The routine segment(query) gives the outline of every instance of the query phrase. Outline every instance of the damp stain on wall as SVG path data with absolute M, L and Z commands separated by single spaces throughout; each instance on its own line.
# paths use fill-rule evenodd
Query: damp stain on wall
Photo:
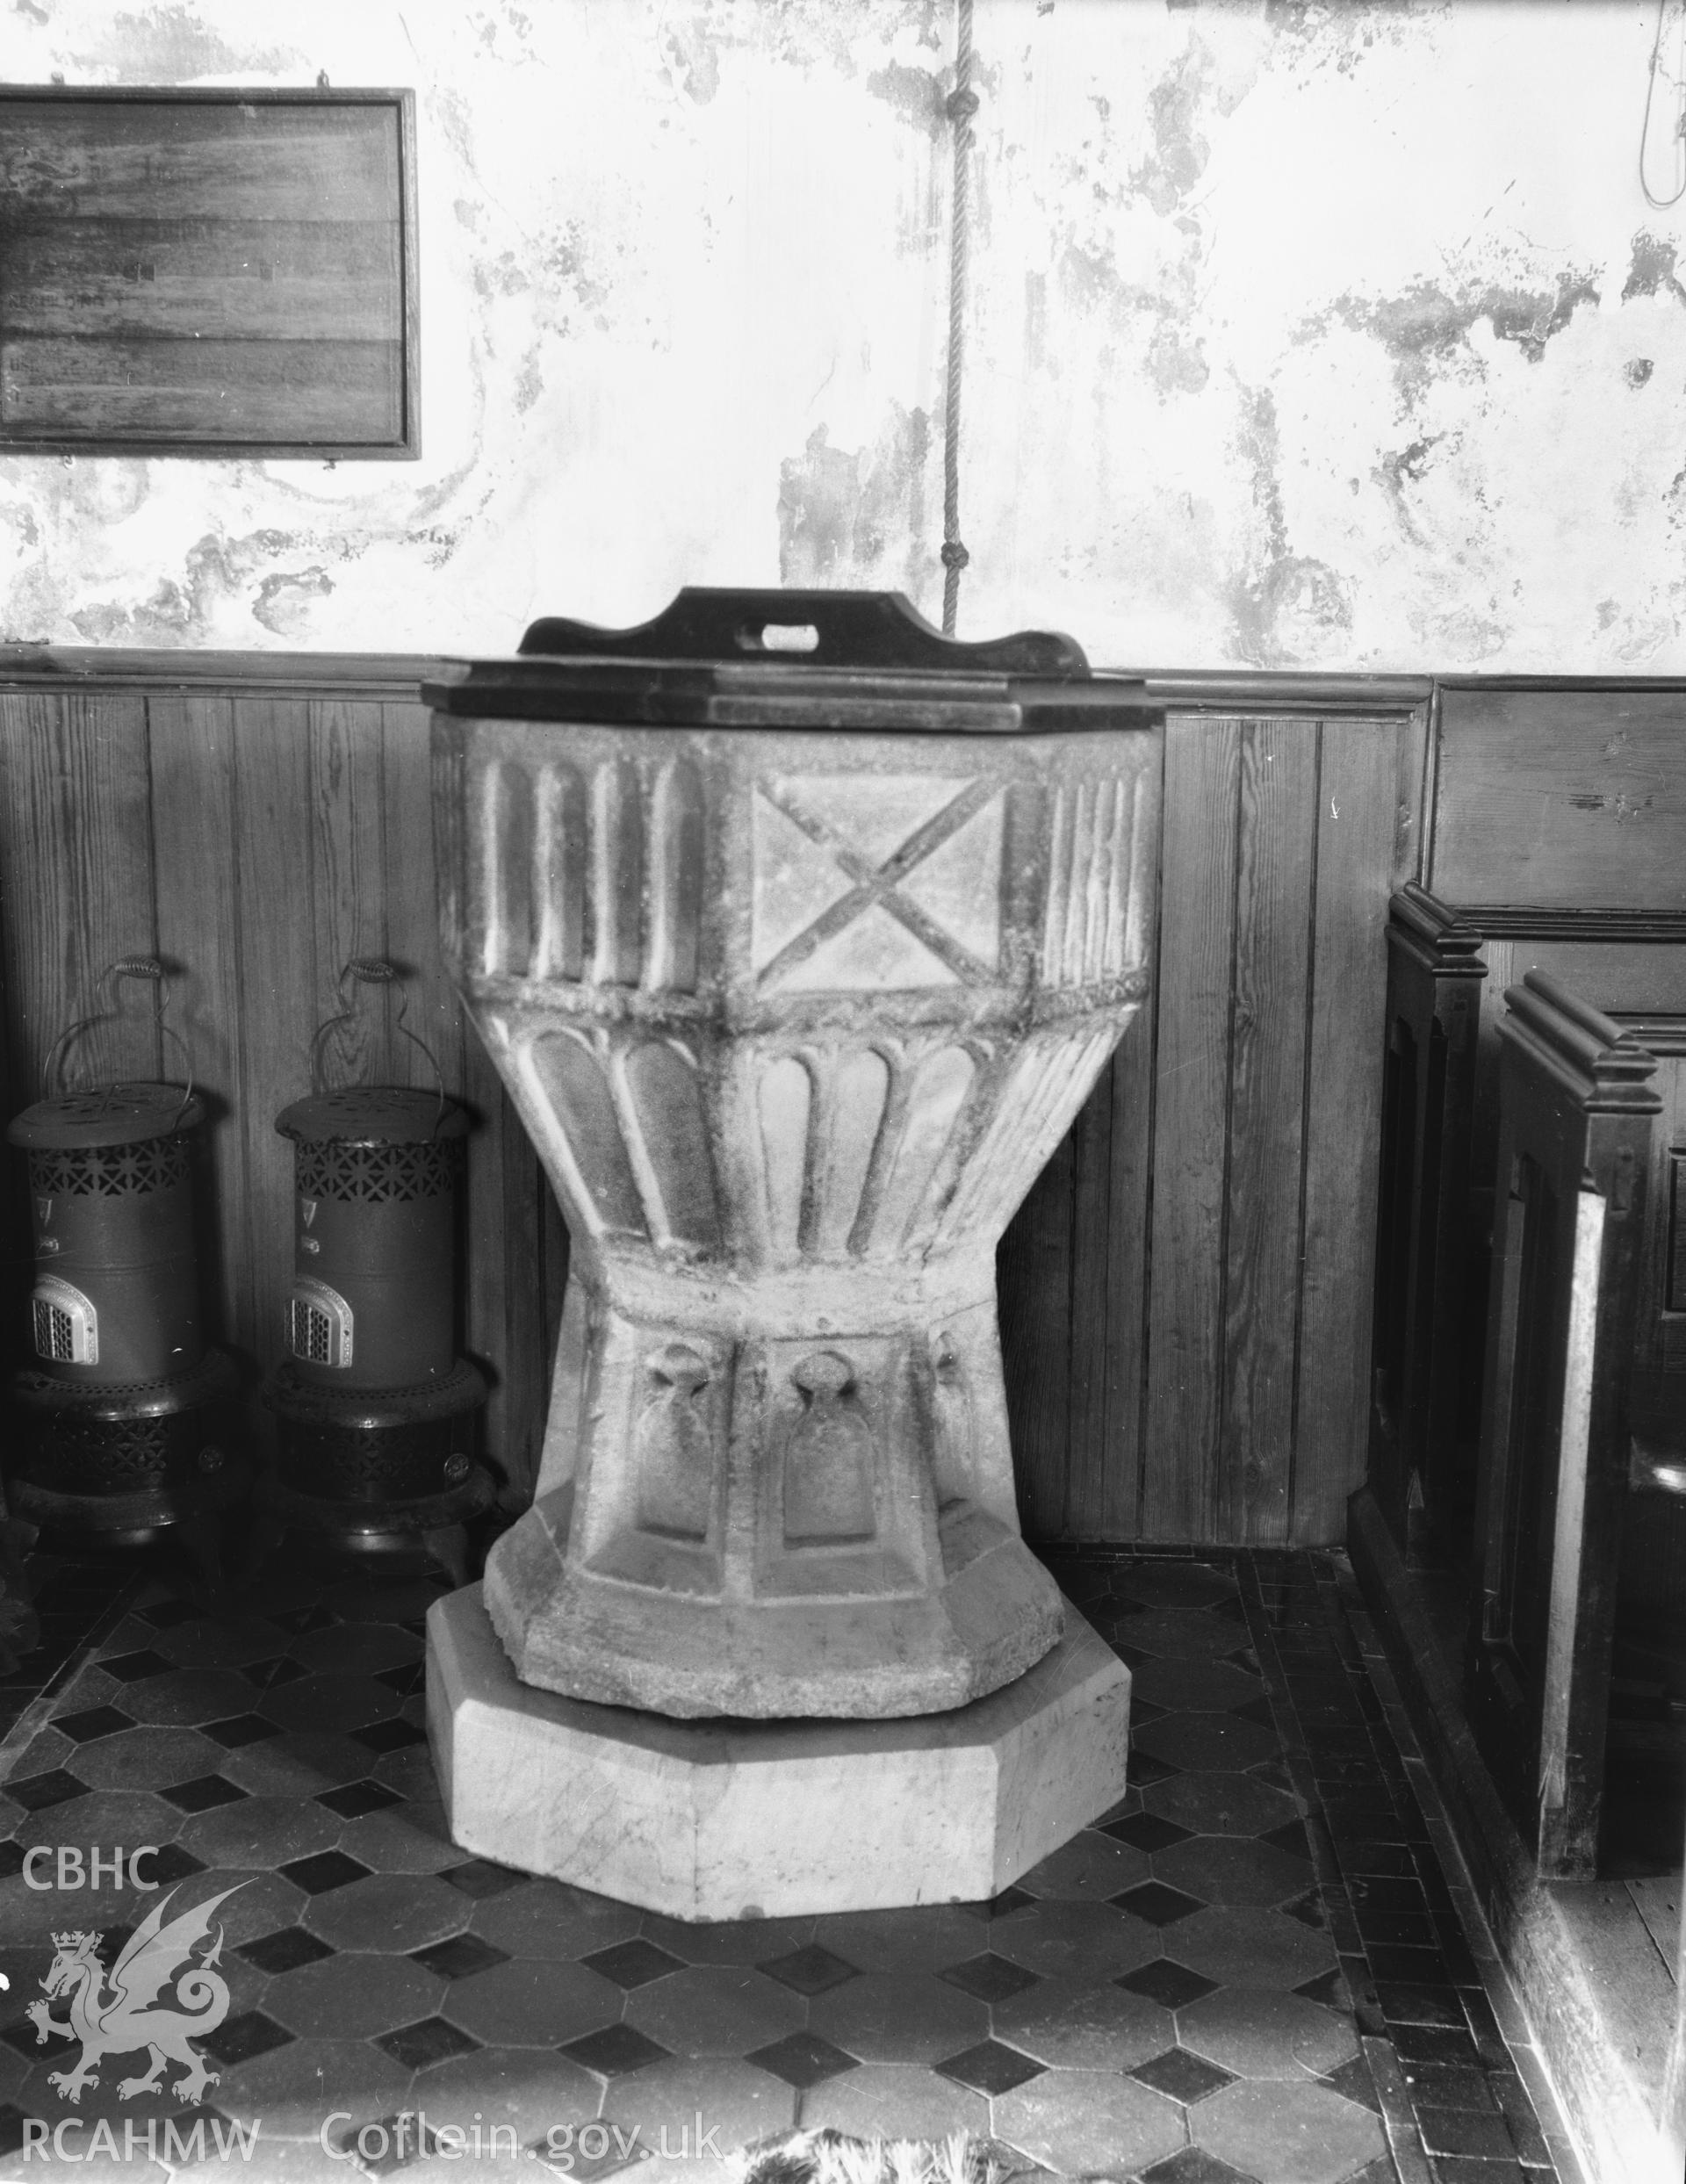
M 1339 575 L 1322 562 L 1293 550 L 1279 477 L 1281 449 L 1275 401 L 1269 389 L 1243 390 L 1236 453 L 1250 477 L 1257 517 L 1257 550 L 1250 566 L 1232 574 L 1229 584 L 1230 633 L 1233 653 L 1248 665 L 1261 667 L 1319 663 L 1341 651 L 1351 625 L 1351 608 Z
M 304 67 L 305 55 L 294 46 L 224 33 L 183 4 L 162 4 L 137 12 L 114 11 L 87 47 L 69 55 L 78 70 L 95 74 L 98 79 L 123 83 L 171 84 L 213 77 L 248 77 L 262 81 L 279 71 L 298 71 Z M 29 11 L 44 27 L 53 19 L 48 11 Z
M 896 409 L 871 448 L 850 450 L 831 445 L 826 425 L 817 426 L 801 453 L 781 465 L 779 581 L 792 587 L 839 586 L 897 588 L 920 595 L 936 562 L 925 527 L 929 491 L 926 475 L 933 454 L 930 420 L 925 412 Z M 940 482 L 934 494 L 940 508 Z
M 1515 342 L 1529 363 L 1541 363 L 1550 340 L 1570 325 L 1577 307 L 1599 305 L 1600 292 L 1591 270 L 1565 270 L 1548 286 L 1530 287 L 1477 279 L 1453 286 L 1436 281 L 1419 281 L 1401 295 L 1377 297 L 1342 294 L 1329 308 L 1333 318 L 1378 340 L 1393 361 L 1401 388 L 1410 393 L 1427 384 L 1436 367 L 1467 344 L 1472 329 L 1485 321 L 1496 341 Z

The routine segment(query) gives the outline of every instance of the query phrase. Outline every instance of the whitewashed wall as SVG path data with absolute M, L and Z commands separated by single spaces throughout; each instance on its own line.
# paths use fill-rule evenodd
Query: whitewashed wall
M 1637 0 L 1456 0 L 1456 4 L 1162 4 L 1160 0 L 978 0 L 976 213 L 965 405 L 962 633 L 1036 622 L 1070 628 L 1099 660 L 1139 665 L 1686 671 L 1686 273 L 1676 273 L 1682 211 L 1654 212 L 1639 193 L 1637 149 L 1656 14 Z M 298 0 L 268 10 L 246 0 L 12 0 L 0 21 L 0 79 L 95 83 L 410 84 L 419 97 L 423 457 L 411 465 L 0 458 L 0 638 L 72 645 L 503 651 L 537 612 L 639 619 L 684 581 L 891 584 L 938 608 L 953 0 Z

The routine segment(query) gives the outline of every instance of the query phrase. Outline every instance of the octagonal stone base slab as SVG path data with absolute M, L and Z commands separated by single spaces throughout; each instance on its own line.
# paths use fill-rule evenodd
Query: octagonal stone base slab
M 466 1851 L 685 1920 L 801 1915 L 991 1898 L 1118 1801 L 1126 1789 L 1130 1682 L 1128 1669 L 1067 1603 L 1065 1633 L 1051 1653 L 1009 1686 L 947 1713 L 882 1721 L 685 1721 L 565 1697 L 520 1683 L 492 1626 L 478 1584 L 441 1598 L 428 1614 L 427 1718 L 453 1840 Z

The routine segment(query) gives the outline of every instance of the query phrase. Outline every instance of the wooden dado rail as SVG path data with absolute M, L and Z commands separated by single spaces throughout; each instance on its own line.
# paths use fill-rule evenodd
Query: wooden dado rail
M 1151 679 L 1170 706 L 1156 995 L 1002 1245 L 1002 1319 L 1026 1528 L 1040 1539 L 1337 1541 L 1365 1462 L 1389 893 L 1450 859 L 1460 899 L 1493 904 L 1579 900 L 1618 919 L 1657 904 L 1632 866 L 1664 866 L 1686 936 L 1686 804 L 1668 746 L 1686 722 L 1686 686 L 1455 684 L 1399 678 L 1168 675 Z M 174 1012 L 213 1105 L 206 1248 L 219 1328 L 256 1376 L 276 1360 L 291 1263 L 290 1155 L 272 1117 L 307 1087 L 309 1041 L 349 955 L 387 954 L 414 973 L 413 1020 L 480 1121 L 470 1143 L 464 1343 L 492 1369 L 487 1447 L 519 1487 L 532 1481 L 566 1265 L 566 1236 L 522 1131 L 459 1013 L 438 966 L 423 680 L 431 662 L 371 656 L 148 653 L 0 649 L 0 960 L 4 979 L 6 1114 L 35 1098 L 45 1051 L 115 957 L 150 949 L 176 965 Z M 14 1159 L 7 1229 L 7 1328 L 19 1335 L 29 1228 Z M 155 1070 L 160 1059 L 137 1025 L 95 1041 L 90 1058 L 108 1070 Z

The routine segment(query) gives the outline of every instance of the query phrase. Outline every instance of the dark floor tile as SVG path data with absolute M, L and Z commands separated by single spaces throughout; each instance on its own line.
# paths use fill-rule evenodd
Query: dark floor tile
M 1435 2184 L 1545 2184 L 1545 2180 L 1534 2177 L 1515 2162 L 1495 2161 L 1475 2157 L 1438 2156 L 1430 2158 L 1429 2167 Z
M 89 1786 L 68 1769 L 57 1768 L 19 1779 L 8 1780 L 4 1785 L 4 1793 L 32 1814 L 43 1812 L 85 1794 Z
M 478 1935 L 464 1932 L 410 1953 L 414 1962 L 451 1980 L 470 1976 L 509 1960 L 509 1952 L 494 1946 Z
M 1173 2047 L 1136 2066 L 1129 2074 L 1142 2083 L 1186 2107 L 1192 2105 L 1233 2081 L 1235 2074 L 1180 2047 Z
M 1427 1918 L 1430 1913 L 1429 1899 L 1419 1880 L 1413 1878 L 1364 1876 L 1352 1877 L 1349 1884 L 1350 1899 L 1361 1919 L 1373 1921 L 1390 1916 Z M 1387 1938 L 1387 1934 L 1379 1932 L 1379 1938 Z
M 936 1975 L 948 1984 L 987 2003 L 1001 2002 L 1038 1983 L 1041 1975 L 991 1951 L 940 1971 Z
M 744 2059 L 799 2089 L 805 2089 L 860 2066 L 857 2058 L 823 2037 L 810 2032 L 798 2032 L 749 2052 Z
M 364 1779 L 318 1794 L 316 1801 L 343 1818 L 351 1819 L 403 1802 L 400 1793 L 372 1779 Z
M 1425 2150 L 1431 2156 L 1461 2156 L 1485 2161 L 1514 2161 L 1517 2158 L 1515 2146 L 1502 2116 L 1462 2108 L 1436 2108 L 1414 2103 L 1414 2110 Z
M 282 1974 L 321 1960 L 335 1953 L 330 1946 L 300 1927 L 287 1927 L 237 1946 L 236 1953 L 264 1972 L 273 1975 Z
M 11 1838 L 0 1842 L 0 1879 L 11 1878 L 22 1870 L 25 1855 L 23 1847 Z
M 1219 1983 L 1202 1976 L 1172 1959 L 1161 1957 L 1130 1973 L 1115 1979 L 1113 1985 L 1171 2009 L 1186 2006 L 1215 1991 Z
M 209 2033 L 198 2036 L 202 2046 L 216 2061 L 226 2065 L 244 2063 L 291 2043 L 295 2036 L 261 2010 L 252 2010 L 231 2018 Z
M 1489 2069 L 1508 2072 L 1513 2067 L 1509 2049 L 1484 1991 L 1465 1987 L 1458 1990 L 1464 2017 L 1483 2063 Z
M 1414 2106 L 1445 2109 L 1466 2109 L 1492 2114 L 1499 2114 L 1499 2104 L 1491 2089 L 1489 2079 L 1472 2058 L 1469 2065 L 1401 2062 Z
M 369 1876 L 371 1869 L 342 1851 L 333 1849 L 292 1861 L 277 1869 L 282 1876 L 313 1898 Z
M 558 2051 L 602 2076 L 611 2078 L 623 2076 L 666 2058 L 670 2052 L 632 2026 L 618 2022 L 563 2044 Z
M 162 1790 L 159 1793 L 167 1801 L 191 1815 L 244 1799 L 249 1794 L 216 1772 L 184 1781 Z
M 1380 2005 L 1389 2023 L 1460 2028 L 1467 2022 L 1457 1991 L 1449 1986 L 1411 1986 L 1377 1980 L 1377 1993 Z
M 1351 1998 L 1346 1983 L 1341 1971 L 1335 1969 L 1302 1984 L 1293 1991 L 1326 2007 L 1343 2011 L 1351 2008 Z
M 112 1657 L 100 1658 L 98 1665 L 101 1671 L 125 1683 L 138 1682 L 172 1671 L 175 1664 L 153 1649 L 146 1648 Z
M 1337 1844 L 1337 1854 L 1341 1870 L 1350 1880 L 1356 1877 L 1416 1878 L 1417 1864 L 1409 1846 L 1401 1842 L 1349 1836 Z
M 951 2080 L 991 2097 L 1005 2094 L 1042 2074 L 1045 2066 L 1018 2051 L 990 2039 L 933 2065 L 936 2071 Z
M 1008 1916 L 1039 1900 L 1029 1892 L 1013 1884 L 991 1899 L 957 1905 L 956 1908 L 985 1922 Z
M 405 2067 L 417 2071 L 476 2051 L 483 2043 L 441 2016 L 432 2016 L 380 2036 L 372 2043 Z
M 1256 2184 L 1256 2180 L 1202 2148 L 1189 2145 L 1141 2173 L 1140 2184 Z
M 858 1976 L 858 1968 L 818 1944 L 811 1943 L 759 1965 L 762 1973 L 795 1992 L 812 1998 Z
M 110 1705 L 102 1705 L 68 1714 L 55 1715 L 51 1726 L 80 1744 L 116 1734 L 136 1726 L 132 1716 Z
M 530 1879 L 530 1876 L 482 1859 L 472 1859 L 464 1863 L 446 1870 L 438 1877 L 473 1900 L 483 1900 L 523 1885 Z
M 1156 1814 L 1142 1812 L 1105 1824 L 1100 1831 L 1149 1855 L 1189 1837 L 1192 1831 Z
M 1366 1946 L 1372 1969 L 1379 1983 L 1399 1983 L 1430 1986 L 1452 1984 L 1449 1968 L 1438 1946 L 1414 1947 L 1370 1942 Z
M 278 1726 L 256 1712 L 248 1712 L 203 1725 L 201 1733 L 226 1748 L 235 1749 L 283 1734 Z
M 1444 1921 L 1437 1921 L 1437 1946 L 1443 1964 L 1445 1975 L 1457 1986 L 1481 1987 L 1483 1984 L 1483 1975 L 1462 1934 L 1448 1934 Z
M 400 1718 L 393 1718 L 354 1729 L 350 1733 L 352 1739 L 377 1755 L 384 1755 L 427 1741 L 426 1732 L 417 1726 Z
M 168 1843 L 150 1856 L 146 1870 L 155 1885 L 164 1885 L 181 1881 L 206 1870 L 205 1863 L 178 1843 Z
M 683 1960 L 641 1936 L 600 1950 L 579 1960 L 587 1968 L 626 1990 L 638 1988 L 670 1973 L 684 1969 Z
M 1179 1774 L 1184 1770 L 1170 1763 L 1133 1748 L 1129 1755 L 1128 1765 L 1128 1778 L 1133 1786 L 1142 1787 L 1164 1780 Z
M 1531 2106 L 1525 2116 L 1505 2110 L 1505 2118 L 1519 2160 L 1530 2169 L 1552 2171 L 1553 2164 L 1550 2149 Z
M 1407 1844 L 1409 1840 L 1405 1825 L 1386 1797 L 1358 1798 L 1343 1793 L 1323 1794 L 1322 1800 L 1325 1820 L 1338 1848 L 1347 1843 Z
M 280 1655 L 243 1665 L 239 1672 L 259 1690 L 272 1690 L 300 1679 L 307 1673 L 303 1665 L 287 1655 Z
M 1320 2081 L 1335 2092 L 1378 2115 L 1383 2112 L 1370 2068 L 1363 2055 L 1359 2054 L 1325 2075 Z
M 1110 1899 L 1118 1908 L 1157 1928 L 1171 1925 L 1205 1907 L 1202 1899 L 1159 1881 L 1149 1881 Z

